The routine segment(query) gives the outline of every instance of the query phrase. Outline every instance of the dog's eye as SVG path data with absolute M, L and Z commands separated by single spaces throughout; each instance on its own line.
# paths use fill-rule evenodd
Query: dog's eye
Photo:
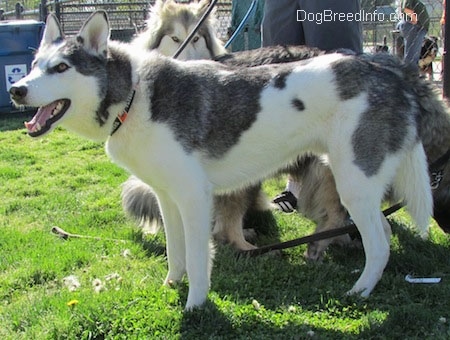
M 54 68 L 54 70 L 58 73 L 62 73 L 66 71 L 69 67 L 68 65 L 64 63 L 61 63 L 57 65 Z
M 195 43 L 200 39 L 199 36 L 195 36 L 192 40 L 193 43 Z
M 173 36 L 171 37 L 174 42 L 179 43 L 180 41 L 180 40 L 177 36 Z

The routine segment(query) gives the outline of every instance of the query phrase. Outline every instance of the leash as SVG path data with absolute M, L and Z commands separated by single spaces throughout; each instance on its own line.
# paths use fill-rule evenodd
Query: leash
M 240 251 L 237 255 L 242 256 L 254 257 L 276 250 L 281 250 L 316 241 L 333 237 L 350 233 L 358 231 L 356 226 L 353 222 L 349 222 L 349 223 L 342 227 L 317 233 L 292 240 L 269 245 L 263 246 L 252 250 Z M 384 216 L 388 216 L 402 208 L 405 205 L 402 203 L 398 203 L 382 211 Z
M 216 4 L 218 0 L 211 0 L 210 4 L 205 12 L 202 16 L 197 24 L 192 31 L 186 38 L 180 46 L 173 56 L 175 60 L 181 53 L 197 32 L 206 19 L 213 9 Z

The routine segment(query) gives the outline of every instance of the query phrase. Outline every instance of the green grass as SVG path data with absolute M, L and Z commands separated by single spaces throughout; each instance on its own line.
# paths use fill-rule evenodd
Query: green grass
M 0 115 L 0 339 L 331 339 L 446 339 L 450 337 L 450 238 L 433 224 L 429 241 L 422 241 L 408 228 L 411 224 L 405 212 L 396 213 L 390 220 L 394 229 L 391 257 L 383 277 L 369 298 L 348 297 L 344 294 L 355 282 L 364 264 L 364 256 L 361 249 L 331 247 L 322 263 L 307 263 L 302 256 L 305 245 L 284 251 L 282 255 L 267 255 L 255 258 L 237 258 L 229 247 L 218 245 L 209 300 L 204 308 L 190 313 L 183 312 L 188 286 L 186 280 L 173 289 L 161 286 L 167 266 L 164 254 L 164 236 L 144 237 L 123 212 L 120 205 L 120 185 L 128 175 L 109 161 L 104 153 L 103 145 L 81 139 L 61 129 L 42 139 L 32 140 L 21 128 L 25 115 Z M 291 239 L 313 232 L 314 224 L 298 216 L 274 213 L 277 227 L 273 227 L 270 216 L 255 216 L 248 223 L 266 224 L 260 227 L 259 245 Z M 403 281 L 406 274 L 443 277 L 442 283 L 433 285 L 413 285 Z M 62 240 L 50 232 L 54 225 L 70 232 L 99 238 L 95 239 L 77 238 Z M 285 185 L 282 178 L 268 181 L 264 187 L 270 196 L 275 194 Z M 64 277 L 76 276 L 81 286 L 72 292 L 64 283 Z M 97 293 L 92 284 L 100 280 L 102 289 Z

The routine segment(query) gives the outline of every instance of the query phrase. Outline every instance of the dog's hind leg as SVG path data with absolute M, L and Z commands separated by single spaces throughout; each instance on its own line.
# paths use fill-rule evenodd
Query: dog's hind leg
M 366 259 L 364 269 L 361 275 L 353 287 L 348 293 L 353 294 L 359 293 L 362 297 L 367 297 L 371 292 L 381 277 L 389 258 L 390 251 L 389 247 L 390 245 L 380 213 L 380 205 L 383 195 L 384 186 L 373 176 L 369 178 L 356 167 L 352 165 L 350 170 L 348 165 L 353 163 L 346 163 L 345 169 L 332 166 L 336 181 L 337 188 L 343 204 L 349 212 L 361 235 L 363 245 Z M 337 162 L 338 166 L 344 164 Z
M 361 235 L 363 245 L 366 259 L 364 269 L 361 275 L 349 293 L 350 294 L 360 293 L 362 297 L 367 297 L 380 279 L 387 264 L 390 252 L 390 243 L 379 212 L 379 200 L 373 200 L 369 197 L 363 198 L 364 202 L 360 200 L 347 200 L 346 205 Z
M 216 240 L 223 242 L 227 242 L 233 245 L 238 250 L 244 251 L 247 250 L 255 249 L 255 246 L 246 241 L 243 229 L 243 222 L 244 216 L 250 206 L 249 193 L 254 190 L 251 188 L 246 188 L 229 193 L 225 195 L 215 195 L 214 204 L 215 214 L 214 212 L 215 221 L 213 230 L 213 234 Z

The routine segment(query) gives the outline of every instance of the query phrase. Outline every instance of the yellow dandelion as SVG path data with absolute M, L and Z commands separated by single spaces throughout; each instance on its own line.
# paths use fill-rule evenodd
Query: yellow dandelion
M 71 299 L 68 303 L 67 301 L 67 305 L 70 307 L 73 307 L 79 303 L 79 301 L 75 299 L 72 300 Z

